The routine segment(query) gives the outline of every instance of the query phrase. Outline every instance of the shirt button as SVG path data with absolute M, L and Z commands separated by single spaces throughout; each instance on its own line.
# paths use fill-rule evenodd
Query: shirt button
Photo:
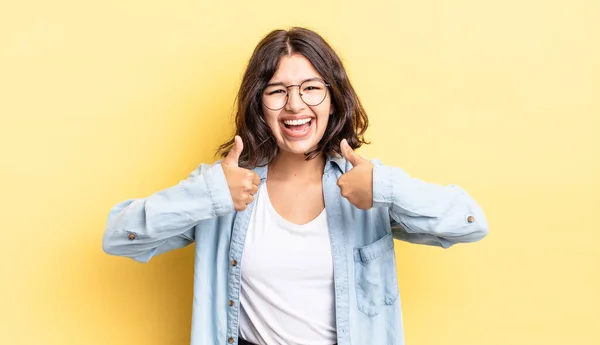
M 228 339 L 228 343 L 232 344 L 233 342 L 234 344 L 234 338 L 233 337 L 229 337 Z
M 230 305 L 228 306 L 233 306 L 234 305 L 234 301 L 233 300 L 229 300 L 228 304 Z
M 129 233 L 128 237 L 130 241 L 131 240 L 134 240 L 136 237 L 137 236 L 133 233 Z
M 475 219 L 474 218 L 473 216 L 468 216 L 467 220 L 469 224 L 470 223 L 473 223 Z
M 237 261 L 236 260 L 232 260 L 231 263 L 232 266 L 236 266 L 237 265 Z

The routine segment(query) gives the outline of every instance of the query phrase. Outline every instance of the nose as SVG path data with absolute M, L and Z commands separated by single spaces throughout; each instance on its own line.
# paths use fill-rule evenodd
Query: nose
M 293 85 L 288 88 L 288 93 L 287 95 L 288 99 L 285 107 L 288 112 L 297 113 L 305 109 L 306 105 L 300 96 L 300 86 Z M 296 90 L 293 89 L 298 89 Z

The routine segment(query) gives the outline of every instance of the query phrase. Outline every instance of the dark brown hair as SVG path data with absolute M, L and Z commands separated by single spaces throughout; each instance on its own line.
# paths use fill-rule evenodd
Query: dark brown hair
M 264 37 L 256 47 L 250 59 L 237 95 L 236 132 L 242 139 L 244 147 L 239 160 L 240 167 L 252 168 L 270 163 L 278 152 L 277 142 L 264 118 L 262 110 L 262 94 L 269 81 L 275 73 L 282 57 L 293 54 L 301 54 L 309 60 L 317 71 L 330 85 L 329 89 L 334 113 L 329 117 L 328 124 L 322 139 L 313 151 L 306 153 L 307 159 L 313 159 L 320 153 L 328 154 L 341 153 L 340 141 L 345 138 L 353 149 L 367 143 L 363 136 L 368 126 L 368 118 L 350 82 L 339 56 L 321 36 L 309 29 L 295 27 L 288 30 L 274 30 Z M 217 152 L 224 158 L 236 143 L 234 138 L 220 146 Z

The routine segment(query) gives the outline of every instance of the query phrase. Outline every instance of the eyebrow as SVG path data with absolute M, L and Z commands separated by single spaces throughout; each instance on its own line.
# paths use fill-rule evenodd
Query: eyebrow
M 302 81 L 298 84 L 291 84 L 294 85 L 299 85 L 307 81 L 312 81 L 314 80 L 325 81 L 321 78 L 317 77 L 313 77 L 313 78 L 306 79 Z M 270 83 L 266 85 L 266 87 L 275 86 L 284 86 L 285 88 L 285 84 L 282 82 L 278 82 L 276 83 Z

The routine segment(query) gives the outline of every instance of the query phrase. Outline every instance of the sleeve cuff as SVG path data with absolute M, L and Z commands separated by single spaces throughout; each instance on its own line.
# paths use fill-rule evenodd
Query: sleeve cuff
M 221 164 L 215 164 L 208 172 L 205 176 L 209 195 L 212 202 L 213 208 L 216 216 L 221 216 L 235 212 L 233 201 L 229 189 Z
M 391 207 L 393 202 L 394 194 L 393 196 L 392 168 L 384 165 L 375 164 L 373 168 L 373 207 Z

